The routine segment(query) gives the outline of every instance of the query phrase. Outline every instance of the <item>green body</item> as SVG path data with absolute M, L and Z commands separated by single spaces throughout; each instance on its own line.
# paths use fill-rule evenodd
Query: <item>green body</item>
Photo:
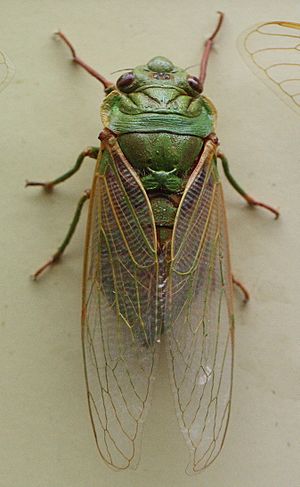
M 172 228 L 176 213 L 176 209 L 187 180 L 199 157 L 205 138 L 215 130 L 215 109 L 211 102 L 197 91 L 189 82 L 190 77 L 186 71 L 173 65 L 170 61 L 162 57 L 155 57 L 147 65 L 139 66 L 129 73 L 132 82 L 124 86 L 119 82 L 106 96 L 101 108 L 102 125 L 117 134 L 120 147 L 126 158 L 137 173 L 150 199 L 157 227 L 162 227 L 159 236 L 162 243 L 168 239 L 169 233 L 166 229 Z M 100 173 L 105 174 L 109 156 L 105 151 L 100 160 Z

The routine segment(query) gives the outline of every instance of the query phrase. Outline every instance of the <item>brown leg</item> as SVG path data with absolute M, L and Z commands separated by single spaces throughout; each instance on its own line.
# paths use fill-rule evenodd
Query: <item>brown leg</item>
M 87 64 L 80 58 L 77 55 L 75 50 L 73 46 L 69 40 L 65 35 L 65 34 L 60 31 L 55 33 L 57 34 L 56 35 L 60 37 L 65 43 L 69 48 L 71 51 L 73 59 L 74 62 L 79 65 L 99 81 L 101 82 L 105 89 L 106 90 L 113 86 L 113 83 L 107 79 L 93 68 Z
M 266 209 L 270 211 L 275 215 L 275 219 L 278 219 L 280 214 L 278 210 L 269 205 L 259 201 L 255 200 L 254 198 L 247 194 L 246 194 L 242 196 L 244 197 L 244 198 L 250 206 L 259 206 Z
M 220 29 L 224 18 L 224 13 L 220 12 L 218 12 L 219 16 L 219 19 L 216 27 L 214 31 L 210 37 L 206 40 L 204 47 L 204 51 L 202 55 L 200 66 L 199 83 L 203 90 L 206 77 L 207 66 L 211 49 L 212 49 L 214 40 Z
M 244 296 L 243 302 L 246 304 L 249 300 L 250 299 L 250 295 L 248 291 L 244 285 L 232 275 L 232 281 L 234 285 L 235 285 L 240 289 Z

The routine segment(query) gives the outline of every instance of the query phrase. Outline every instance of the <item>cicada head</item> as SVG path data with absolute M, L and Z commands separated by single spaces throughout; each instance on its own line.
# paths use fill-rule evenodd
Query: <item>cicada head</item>
M 185 69 L 174 65 L 167 57 L 158 56 L 153 58 L 145 65 L 140 65 L 120 76 L 111 92 L 106 97 L 101 108 L 102 124 L 117 133 L 155 132 L 161 131 L 205 137 L 214 130 L 216 112 L 211 102 L 201 94 L 202 88 L 198 77 L 189 74 Z
M 121 95 L 121 99 L 120 110 L 126 113 L 146 113 L 150 112 L 167 114 L 174 113 L 186 116 L 191 116 L 198 115 L 201 110 L 201 87 L 198 78 L 190 75 L 183 69 L 176 66 L 168 59 L 161 56 L 153 57 L 146 65 L 141 65 L 128 72 L 123 74 L 117 81 L 116 88 Z

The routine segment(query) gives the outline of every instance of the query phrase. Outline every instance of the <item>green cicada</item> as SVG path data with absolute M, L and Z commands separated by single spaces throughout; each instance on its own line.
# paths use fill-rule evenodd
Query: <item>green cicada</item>
M 225 211 L 222 190 L 217 169 L 217 158 L 221 159 L 228 179 L 250 205 L 261 205 L 278 215 L 276 210 L 253 199 L 240 188 L 230 174 L 226 158 L 218 150 L 218 140 L 215 134 L 216 111 L 211 101 L 202 94 L 209 54 L 224 17 L 221 13 L 217 27 L 205 45 L 199 77 L 192 76 L 163 57 L 156 57 L 119 77 L 116 83 L 110 82 L 80 59 L 65 34 L 59 33 L 60 38 L 71 48 L 74 61 L 104 84 L 106 94 L 100 111 L 104 128 L 100 135 L 101 147 L 88 147 L 79 157 L 74 167 L 60 178 L 46 183 L 28 182 L 27 185 L 41 185 L 48 190 L 76 172 L 86 156 L 97 159 L 92 189 L 82 196 L 67 236 L 53 257 L 35 273 L 35 278 L 61 256 L 75 229 L 84 201 L 89 200 L 89 213 L 87 226 L 83 284 L 82 333 L 88 401 L 93 428 L 99 452 L 107 464 L 117 469 L 133 468 L 138 464 L 142 427 L 150 401 L 159 352 L 163 341 L 169 362 L 170 376 L 179 424 L 191 454 L 188 472 L 198 472 L 214 460 L 222 447 L 230 413 L 233 353 L 233 336 L 232 275 L 230 267 Z

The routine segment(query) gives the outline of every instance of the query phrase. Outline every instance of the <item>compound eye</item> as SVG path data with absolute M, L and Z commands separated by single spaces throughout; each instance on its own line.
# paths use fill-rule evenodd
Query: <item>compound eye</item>
M 135 79 L 135 77 L 133 73 L 131 72 L 129 72 L 124 74 L 118 79 L 116 84 L 119 90 L 122 91 L 126 91 L 130 88 L 133 83 Z
M 201 93 L 202 89 L 202 87 L 200 85 L 199 79 L 195 76 L 189 76 L 187 80 L 191 88 L 196 91 L 200 93 Z

